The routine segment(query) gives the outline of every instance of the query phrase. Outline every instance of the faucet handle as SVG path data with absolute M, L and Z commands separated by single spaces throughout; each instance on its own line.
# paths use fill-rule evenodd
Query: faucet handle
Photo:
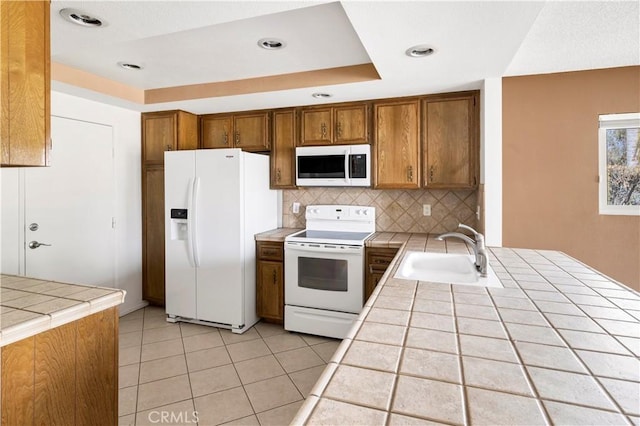
M 461 223 L 460 222 L 458 228 L 464 229 L 469 231 L 473 234 L 477 244 L 480 245 L 484 245 L 484 236 L 471 227 Z
M 482 237 L 482 234 L 477 231 L 471 227 L 463 223 L 459 223 L 458 225 L 458 229 L 466 229 L 466 230 L 471 232 L 475 238 L 478 238 L 478 236 Z

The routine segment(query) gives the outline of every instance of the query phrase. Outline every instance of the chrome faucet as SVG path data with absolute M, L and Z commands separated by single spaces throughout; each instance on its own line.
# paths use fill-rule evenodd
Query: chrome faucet
M 436 240 L 442 241 L 446 238 L 452 237 L 461 239 L 471 245 L 474 251 L 475 257 L 475 266 L 482 277 L 487 277 L 488 261 L 488 256 L 487 254 L 483 235 L 472 228 L 466 225 L 460 223 L 457 228 L 467 230 L 473 233 L 475 240 L 464 234 L 457 232 L 450 232 L 444 233 L 436 237 Z

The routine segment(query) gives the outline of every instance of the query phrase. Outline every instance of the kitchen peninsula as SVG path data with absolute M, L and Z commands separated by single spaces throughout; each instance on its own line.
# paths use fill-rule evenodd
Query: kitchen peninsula
M 400 248 L 347 337 L 341 344 L 294 420 L 292 424 L 431 424 L 435 422 L 464 425 L 475 424 L 640 424 L 640 295 L 565 254 L 555 251 L 502 248 L 490 248 L 490 263 L 505 288 L 490 288 L 401 280 L 393 277 L 405 251 L 470 253 L 464 242 L 440 241 L 425 234 L 381 232 L 366 241 L 369 248 Z M 275 232 L 263 236 L 273 242 Z
M 0 275 L 1 307 L 0 327 L 2 424 L 51 424 L 54 419 L 61 424 L 116 424 L 118 409 L 118 305 L 124 301 L 124 290 L 61 283 L 14 276 Z

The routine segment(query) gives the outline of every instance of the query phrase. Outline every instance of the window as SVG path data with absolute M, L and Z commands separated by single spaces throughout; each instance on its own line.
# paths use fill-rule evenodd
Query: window
M 599 213 L 617 215 L 640 215 L 640 113 L 621 114 L 601 115 L 599 119 Z

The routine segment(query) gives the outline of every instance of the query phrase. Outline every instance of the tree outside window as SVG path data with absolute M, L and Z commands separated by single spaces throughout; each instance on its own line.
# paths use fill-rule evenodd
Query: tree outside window
M 615 114 L 600 116 L 600 131 L 599 135 L 600 153 L 600 214 L 640 215 L 640 114 Z

